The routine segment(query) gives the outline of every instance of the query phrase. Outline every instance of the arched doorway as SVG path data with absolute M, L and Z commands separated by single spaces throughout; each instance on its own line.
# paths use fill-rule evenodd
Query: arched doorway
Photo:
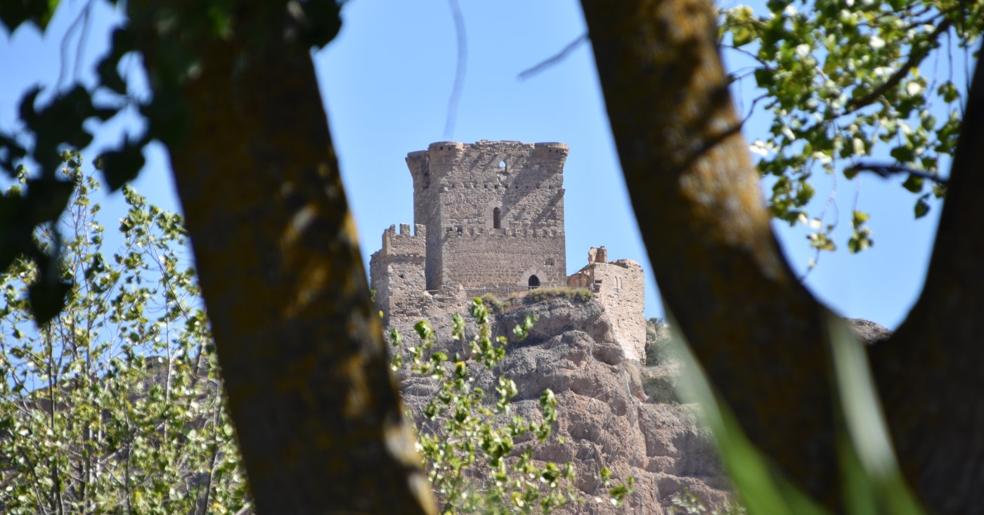
M 531 275 L 528 280 L 528 286 L 530 290 L 538 288 L 540 286 L 540 282 L 539 278 L 535 275 Z

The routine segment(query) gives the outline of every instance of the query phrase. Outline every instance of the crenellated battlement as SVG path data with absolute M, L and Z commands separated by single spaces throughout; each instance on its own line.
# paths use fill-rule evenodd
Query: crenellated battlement
M 426 226 L 419 224 L 414 224 L 414 233 L 411 235 L 410 224 L 400 224 L 398 233 L 396 226 L 392 225 L 384 231 L 382 237 L 381 256 L 415 256 L 424 257 L 426 254 Z
M 470 144 L 447 141 L 431 143 L 427 149 L 407 153 L 406 162 L 415 183 L 415 191 L 423 190 L 435 184 L 451 188 L 476 184 L 482 187 L 508 187 L 517 172 L 525 169 L 536 170 L 537 173 L 524 173 L 517 177 L 533 178 L 537 175 L 561 175 L 563 164 L 569 152 L 567 145 L 557 142 L 526 143 L 515 141 L 497 141 L 482 140 Z M 533 180 L 538 183 L 543 181 Z
M 561 229 L 547 229 L 511 228 L 507 229 L 499 228 L 467 227 L 460 226 L 456 227 L 445 227 L 445 239 L 467 237 L 486 237 L 496 239 L 532 239 L 555 238 L 561 236 L 563 232 Z
M 462 152 L 468 145 L 464 143 L 451 141 L 432 142 L 428 147 L 428 152 L 432 155 L 438 155 L 441 153 L 447 153 L 451 155 Z
M 534 156 L 543 159 L 565 159 L 569 153 L 569 148 L 566 144 L 558 142 L 542 142 L 534 144 Z

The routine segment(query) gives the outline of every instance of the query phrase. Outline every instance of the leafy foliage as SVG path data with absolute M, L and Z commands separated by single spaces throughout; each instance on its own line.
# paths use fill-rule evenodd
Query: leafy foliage
M 57 0 L 11 0 L 0 4 L 0 22 L 8 31 L 12 31 L 21 25 L 27 23 L 31 23 L 42 29 L 46 27 L 52 16 L 58 4 Z
M 670 498 L 671 507 L 667 510 L 670 515 L 696 515 L 700 514 L 719 515 L 744 515 L 748 512 L 739 504 L 732 502 L 727 503 L 719 509 L 714 509 L 710 508 L 691 492 L 686 490 L 685 491 L 675 494 Z
M 146 131 L 134 137 L 125 135 L 116 147 L 96 160 L 106 182 L 114 192 L 138 175 L 144 164 L 143 149 L 154 140 L 169 145 L 181 138 L 187 114 L 181 98 L 181 87 L 201 74 L 203 59 L 197 54 L 207 41 L 238 39 L 248 40 L 247 50 L 263 48 L 265 36 L 286 34 L 303 46 L 324 46 L 336 36 L 341 26 L 340 3 L 334 0 L 318 0 L 259 3 L 248 9 L 238 9 L 228 0 L 210 0 L 199 2 L 155 3 L 127 2 L 129 22 L 113 31 L 110 49 L 97 65 L 98 84 L 90 89 L 78 84 L 56 94 L 43 106 L 36 105 L 42 88 L 34 87 L 23 94 L 18 115 L 23 128 L 19 133 L 0 133 L 0 168 L 12 178 L 23 174 L 22 162 L 28 158 L 38 165 L 39 176 L 25 182 L 17 192 L 0 198 L 0 273 L 8 269 L 19 256 L 26 256 L 38 270 L 32 286 L 30 309 L 40 327 L 60 313 L 71 285 L 58 275 L 61 244 L 53 225 L 66 208 L 73 184 L 57 173 L 60 163 L 69 159 L 65 151 L 82 151 L 93 141 L 93 134 L 84 124 L 92 119 L 106 122 L 132 107 L 148 121 Z M 11 32 L 27 22 L 45 28 L 58 2 L 47 0 L 13 0 L 0 5 L 0 22 Z M 156 63 L 150 74 L 153 96 L 142 101 L 129 94 L 125 78 L 119 74 L 121 59 L 135 53 L 144 54 L 142 62 Z M 51 246 L 40 248 L 31 236 L 37 227 L 46 227 L 52 236 Z M 271 26 L 265 12 L 279 12 L 288 27 Z
M 519 438 L 532 436 L 541 443 L 550 437 L 557 415 L 555 397 L 550 390 L 544 391 L 539 400 L 541 421 L 531 422 L 520 416 L 510 416 L 510 401 L 519 393 L 512 379 L 500 376 L 495 379 L 495 398 L 493 403 L 486 402 L 486 392 L 475 384 L 472 367 L 478 366 L 491 370 L 504 359 L 507 340 L 504 336 L 492 337 L 488 310 L 481 299 L 474 299 L 470 312 L 479 330 L 455 356 L 434 349 L 436 336 L 428 321 L 420 321 L 414 327 L 419 340 L 417 345 L 403 346 L 401 335 L 393 329 L 390 340 L 394 348 L 394 370 L 406 365 L 412 373 L 438 380 L 438 391 L 422 410 L 429 423 L 418 429 L 418 445 L 427 465 L 428 476 L 445 507 L 442 511 L 459 512 L 483 512 L 503 508 L 518 512 L 529 512 L 538 507 L 547 512 L 576 498 L 571 482 L 574 478 L 574 469 L 570 464 L 560 467 L 552 463 L 536 464 L 529 449 L 513 456 Z M 465 342 L 466 321 L 457 313 L 453 318 L 452 339 Z M 533 325 L 529 317 L 523 326 L 516 327 L 520 337 Z
M 941 159 L 953 155 L 963 111 L 962 99 L 968 77 L 960 67 L 960 58 L 967 61 L 984 28 L 984 5 L 983 1 L 931 0 L 769 0 L 764 14 L 744 5 L 722 11 L 721 29 L 725 46 L 755 61 L 753 66 L 736 72 L 735 80 L 751 75 L 763 94 L 753 102 L 753 110 L 761 100 L 772 122 L 768 134 L 753 143 L 752 150 L 761 156 L 758 165 L 762 175 L 775 177 L 769 201 L 772 215 L 793 224 L 803 222 L 811 225 L 810 243 L 816 250 L 835 251 L 836 245 L 830 238 L 834 226 L 806 210 L 815 193 L 814 176 L 818 171 L 833 175 L 840 169 L 849 180 L 856 175 L 864 159 L 875 154 L 890 154 L 898 170 L 913 170 L 902 186 L 918 196 L 914 215 L 918 218 L 928 213 L 930 195 L 940 197 L 946 192 L 941 180 L 928 189 L 920 173 L 939 178 Z M 871 246 L 870 232 L 855 217 L 848 247 L 851 252 L 859 252 Z M 924 76 L 920 66 L 933 65 L 934 76 Z
M 418 444 L 425 461 L 429 478 L 444 506 L 443 512 L 516 513 L 549 512 L 559 507 L 582 501 L 574 486 L 575 472 L 573 465 L 534 460 L 534 449 L 551 440 L 553 427 L 557 420 L 557 400 L 549 388 L 539 395 L 537 421 L 513 413 L 511 403 L 519 393 L 514 380 L 494 372 L 506 355 L 507 336 L 493 336 L 488 305 L 479 297 L 472 301 L 470 313 L 476 331 L 470 338 L 466 338 L 467 326 L 464 317 L 455 314 L 452 319 L 453 355 L 438 349 L 435 331 L 427 321 L 420 321 L 414 326 L 418 339 L 416 344 L 405 344 L 399 332 L 391 329 L 390 340 L 393 347 L 393 370 L 435 380 L 438 389 L 423 408 L 424 422 L 418 426 Z M 613 504 L 618 505 L 631 490 L 633 479 L 615 483 L 608 468 L 598 472 Z M 515 342 L 524 339 L 535 322 L 528 315 L 511 333 Z M 477 379 L 483 375 L 491 376 L 495 397 L 490 398 Z
M 31 261 L 18 258 L 0 280 L 0 374 L 0 509 L 6 513 L 123 512 L 158 513 L 236 513 L 247 501 L 246 483 L 230 422 L 226 417 L 216 361 L 192 268 L 181 267 L 185 234 L 180 217 L 147 204 L 134 190 L 123 189 L 129 210 L 118 226 L 125 240 L 122 248 L 108 256 L 102 252 L 104 229 L 96 218 L 100 206 L 91 202 L 90 194 L 99 184 L 79 173 L 80 159 L 73 155 L 63 177 L 76 187 L 67 220 L 62 224 L 69 236 L 59 268 L 60 276 L 72 278 L 64 310 L 39 329 L 33 327 L 27 297 L 34 298 L 29 286 L 40 271 Z M 51 231 L 43 231 L 35 238 L 40 246 L 51 240 Z M 14 190 L 28 182 L 23 176 Z

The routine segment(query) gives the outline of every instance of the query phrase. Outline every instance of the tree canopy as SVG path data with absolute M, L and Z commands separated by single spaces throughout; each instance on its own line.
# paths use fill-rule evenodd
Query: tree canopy
M 753 99 L 745 118 L 763 110 L 772 121 L 768 132 L 752 143 L 760 173 L 774 178 L 769 199 L 770 214 L 789 223 L 817 220 L 810 235 L 810 246 L 827 252 L 839 244 L 832 239 L 833 224 L 807 207 L 814 195 L 816 174 L 839 174 L 851 180 L 861 171 L 905 177 L 902 186 L 916 196 L 912 214 L 918 219 L 929 213 L 929 196 L 942 197 L 946 190 L 946 165 L 955 150 L 973 63 L 984 24 L 984 2 L 941 1 L 824 0 L 804 2 L 770 0 L 764 13 L 743 5 L 723 10 L 721 28 L 724 47 L 755 63 L 735 71 L 729 80 L 752 78 L 762 94 Z M 867 227 L 867 214 L 856 206 L 851 218 L 853 229 L 846 248 L 858 253 L 874 243 Z

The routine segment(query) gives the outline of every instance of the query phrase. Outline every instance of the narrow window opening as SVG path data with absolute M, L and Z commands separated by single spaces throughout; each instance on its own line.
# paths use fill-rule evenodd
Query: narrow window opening
M 501 211 L 499 207 L 493 208 L 493 228 L 497 229 L 501 229 Z
M 540 286 L 540 282 L 539 278 L 535 275 L 531 275 L 528 280 L 528 286 L 530 290 L 536 289 Z

